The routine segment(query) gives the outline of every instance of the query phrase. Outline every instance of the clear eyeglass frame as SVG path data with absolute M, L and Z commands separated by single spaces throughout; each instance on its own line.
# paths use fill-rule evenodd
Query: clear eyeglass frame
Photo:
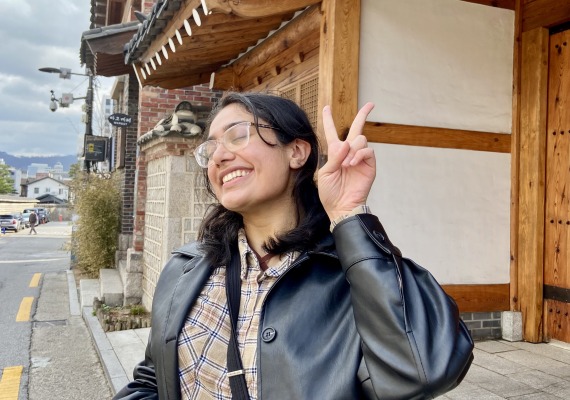
M 225 131 L 220 139 L 213 139 L 207 140 L 198 146 L 193 153 L 199 166 L 203 168 L 207 168 L 219 144 L 222 144 L 228 151 L 233 152 L 239 151 L 248 145 L 251 134 L 251 127 L 255 126 L 258 128 L 266 128 L 276 130 L 278 129 L 269 125 L 251 122 L 249 121 L 243 121 L 232 126 Z

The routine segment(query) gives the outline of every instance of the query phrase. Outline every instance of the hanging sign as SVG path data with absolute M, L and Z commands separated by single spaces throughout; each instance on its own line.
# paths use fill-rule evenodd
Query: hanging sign
M 90 135 L 85 135 L 85 139 L 84 156 L 86 161 L 92 161 L 101 162 L 106 160 L 108 141 L 107 137 L 96 136 Z
M 120 113 L 116 113 L 109 116 L 108 120 L 113 126 L 124 127 L 130 126 L 133 122 L 133 118 L 131 116 L 124 114 Z

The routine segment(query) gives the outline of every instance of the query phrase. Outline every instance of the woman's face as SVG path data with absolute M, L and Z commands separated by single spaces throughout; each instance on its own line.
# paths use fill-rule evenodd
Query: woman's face
M 292 158 L 294 158 L 294 144 L 284 145 L 279 142 L 274 131 L 268 128 L 259 128 L 264 140 L 276 146 L 267 145 L 260 137 L 253 125 L 250 129 L 250 138 L 247 146 L 234 152 L 229 151 L 224 145 L 220 143 L 213 154 L 208 169 L 208 176 L 212 189 L 220 203 L 227 209 L 242 214 L 259 212 L 277 207 L 286 207 L 293 203 L 291 197 L 293 179 Z M 230 104 L 219 111 L 210 126 L 209 139 L 220 140 L 227 129 L 239 122 L 254 122 L 253 115 L 249 114 L 240 104 Z M 260 119 L 259 124 L 268 124 Z

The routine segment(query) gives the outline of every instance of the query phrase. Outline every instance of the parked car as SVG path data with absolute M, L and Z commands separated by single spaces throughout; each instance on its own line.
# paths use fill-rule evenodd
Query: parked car
M 22 217 L 22 213 L 13 213 L 11 214 L 4 214 L 0 215 L 0 227 L 8 230 L 12 230 L 16 232 L 20 230 L 25 228 Z
M 50 221 L 49 215 L 49 211 L 45 208 L 38 207 L 37 210 L 38 216 L 40 223 L 46 223 Z
M 30 217 L 31 212 L 26 212 L 22 213 L 22 218 L 25 228 L 29 228 L 30 226 L 29 219 L 29 215 Z

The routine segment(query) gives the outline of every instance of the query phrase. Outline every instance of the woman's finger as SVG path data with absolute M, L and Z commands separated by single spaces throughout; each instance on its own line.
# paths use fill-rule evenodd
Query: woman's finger
M 339 141 L 338 135 L 336 129 L 332 115 L 330 107 L 328 105 L 323 108 L 323 125 L 325 136 L 326 141 L 329 146 L 334 143 Z
M 350 149 L 348 153 L 342 163 L 343 166 L 347 167 L 352 164 L 352 160 L 357 152 L 362 149 L 367 148 L 367 139 L 364 135 L 360 135 L 355 137 L 352 141 L 345 141 L 345 143 L 349 143 Z
M 374 103 L 368 102 L 360 109 L 351 125 L 347 138 L 349 142 L 362 133 L 364 125 L 369 114 L 374 107 Z
M 355 153 L 355 154 L 350 163 L 351 166 L 354 166 L 363 161 L 370 165 L 370 166 L 374 166 L 376 161 L 374 153 L 374 150 L 370 148 L 364 148 Z

